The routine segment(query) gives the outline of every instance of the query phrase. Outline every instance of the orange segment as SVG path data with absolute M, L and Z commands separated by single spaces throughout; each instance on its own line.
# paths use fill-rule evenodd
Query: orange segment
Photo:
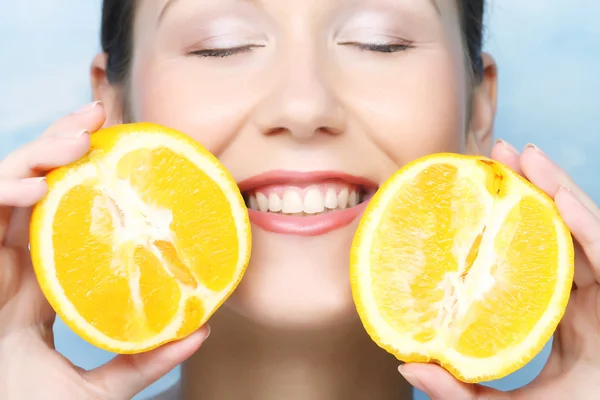
M 522 341 L 546 312 L 552 298 L 557 282 L 559 264 L 558 243 L 556 231 L 553 227 L 552 215 L 533 197 L 524 197 L 510 212 L 495 241 L 496 251 L 501 257 L 497 260 L 493 276 L 498 282 L 497 287 L 481 300 L 471 305 L 476 311 L 489 315 L 489 320 L 484 321 L 478 320 L 472 322 L 461 335 L 457 347 L 462 354 L 478 357 L 489 357 L 509 347 L 512 341 Z M 491 326 L 498 339 L 493 341 L 489 340 Z M 531 249 L 532 244 L 538 248 Z M 530 240 L 535 236 L 535 242 Z M 537 229 L 532 232 L 529 228 Z
M 54 218 L 52 242 L 56 244 L 54 248 L 54 266 L 57 279 L 61 282 L 64 289 L 64 295 L 82 317 L 103 334 L 118 340 L 138 339 L 143 333 L 139 324 L 129 324 L 130 316 L 135 313 L 127 275 L 119 270 L 124 266 L 114 259 L 110 243 L 104 240 L 112 235 L 110 214 L 103 215 L 101 219 L 106 229 L 104 238 L 89 235 L 93 219 L 91 213 L 97 198 L 103 195 L 89 186 L 80 185 L 73 188 L 62 198 Z M 107 295 L 111 296 L 111 301 L 106 301 Z
M 154 124 L 141 123 L 111 127 L 92 135 L 92 148 L 88 155 L 78 162 L 51 172 L 47 177 L 50 190 L 46 198 L 35 207 L 31 227 L 31 248 L 33 264 L 42 290 L 58 314 L 76 332 L 96 346 L 118 353 L 138 353 L 186 336 L 204 324 L 236 287 L 245 271 L 250 255 L 250 228 L 245 204 L 234 180 L 213 155 L 183 134 Z
M 167 327 L 173 320 L 179 311 L 182 294 L 182 289 L 176 278 L 171 275 L 167 265 L 163 264 L 159 258 L 154 254 L 153 249 L 142 246 L 139 246 L 134 249 L 134 265 L 139 271 L 139 295 L 142 301 L 141 307 L 143 311 L 142 318 L 138 323 L 146 325 L 149 330 L 154 334 L 159 333 Z M 161 283 L 160 287 L 156 287 L 159 282 Z
M 562 221 L 552 200 L 528 182 L 501 164 L 486 158 L 437 153 L 423 158 L 406 166 L 388 180 L 371 201 L 362 219 L 354 240 L 351 259 L 352 290 L 358 311 L 366 330 L 379 345 L 406 362 L 438 362 L 463 381 L 474 382 L 502 377 L 528 363 L 550 338 L 567 304 L 573 276 L 573 246 L 569 231 Z
M 185 312 L 188 318 L 184 322 L 182 326 L 181 325 L 177 334 L 178 336 L 182 337 L 187 335 L 193 333 L 206 317 L 206 312 L 200 299 L 194 297 L 190 297 L 186 302 L 185 307 Z
M 119 177 L 127 180 L 143 201 L 164 209 L 173 210 L 173 219 L 171 227 L 182 249 L 182 254 L 194 272 L 206 287 L 214 291 L 220 291 L 234 278 L 238 247 L 237 237 L 229 234 L 236 226 L 230 211 L 231 206 L 215 182 L 210 179 L 189 160 L 174 153 L 170 149 L 159 148 L 151 151 L 144 149 L 130 154 L 119 162 L 117 169 Z M 174 182 L 180 187 L 178 191 L 173 190 Z
M 162 240 L 160 241 L 154 241 L 151 247 L 160 254 L 160 259 L 164 262 L 164 266 L 170 273 L 170 275 L 182 285 L 189 287 L 191 289 L 197 289 L 199 285 L 191 269 L 182 258 L 177 249 L 174 243 L 168 241 Z
M 382 220 L 373 237 L 373 249 L 370 262 L 372 270 L 373 290 L 375 300 L 385 319 L 397 330 L 412 326 L 415 340 L 426 341 L 434 338 L 439 327 L 431 322 L 437 318 L 439 313 L 431 304 L 441 303 L 447 289 L 440 284 L 445 274 L 458 271 L 459 267 L 454 249 L 455 241 L 464 246 L 473 241 L 468 232 L 472 232 L 483 213 L 481 206 L 477 206 L 477 193 L 468 179 L 456 182 L 458 171 L 456 167 L 442 164 L 426 168 L 415 177 L 414 184 L 401 187 L 386 208 L 391 218 Z M 463 218 L 455 218 L 455 209 Z M 406 312 L 399 313 L 399 308 Z M 474 203 L 473 207 L 465 206 Z

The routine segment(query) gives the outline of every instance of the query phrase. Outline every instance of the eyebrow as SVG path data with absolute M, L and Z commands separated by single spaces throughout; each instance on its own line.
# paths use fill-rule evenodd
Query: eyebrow
M 436 0 L 429 0 L 430 3 L 435 9 L 438 14 L 441 14 L 441 11 L 439 5 Z
M 168 0 L 167 2 L 161 11 L 159 15 L 157 20 L 159 24 L 161 22 L 165 15 L 167 10 L 172 7 L 173 4 L 177 3 L 178 0 Z M 241 1 L 245 1 L 250 2 L 254 0 L 239 0 Z
M 167 2 L 161 11 L 159 15 L 157 21 L 159 25 L 162 20 L 163 20 L 167 10 L 175 3 L 178 1 L 176 0 L 168 0 Z

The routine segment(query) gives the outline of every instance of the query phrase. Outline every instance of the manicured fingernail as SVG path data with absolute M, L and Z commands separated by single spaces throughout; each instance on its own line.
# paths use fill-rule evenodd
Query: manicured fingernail
M 22 179 L 22 182 L 29 184 L 38 184 L 46 181 L 46 178 L 44 177 L 34 177 L 32 178 L 28 178 Z
M 204 334 L 203 335 L 202 342 L 206 341 L 210 335 L 211 333 L 211 329 L 210 325 L 206 324 L 205 327 L 205 329 L 201 329 L 200 331 L 203 331 Z
M 416 376 L 409 372 L 405 371 L 404 366 L 405 365 L 401 365 L 398 369 L 402 376 L 413 386 L 417 389 L 423 392 L 425 392 L 425 388 L 421 381 Z
M 501 139 L 499 139 L 495 142 L 498 144 L 500 144 L 504 146 L 506 150 L 516 155 L 519 155 L 519 151 L 513 146 L 509 143 Z
M 536 152 L 537 152 L 537 154 L 543 158 L 552 162 L 552 161 L 548 155 L 542 150 L 537 146 L 534 144 L 530 143 L 525 146 L 524 151 L 528 149 L 530 149 Z
M 570 188 L 564 185 L 561 185 L 558 191 L 554 197 L 555 199 L 556 200 L 560 192 L 564 192 L 565 193 L 564 197 L 566 198 L 570 198 L 570 201 L 574 202 L 578 205 L 584 208 L 588 211 L 593 213 L 593 212 L 589 205 L 584 201 L 583 201 L 577 193 L 572 191 Z
M 559 189 L 555 195 L 554 196 L 555 201 L 561 192 L 564 192 L 565 196 L 580 205 L 589 210 L 589 207 L 584 204 L 577 195 L 573 192 L 572 192 L 570 188 L 564 185 L 560 185 Z
M 87 130 L 81 130 L 79 131 L 69 131 L 61 132 L 59 136 L 59 137 L 63 138 L 72 139 L 79 139 L 91 133 Z
M 536 145 L 532 143 L 529 143 L 525 145 L 524 150 L 531 149 L 541 152 L 542 152 Z
M 93 102 L 84 106 L 75 112 L 77 114 L 79 114 L 87 112 L 91 110 L 102 103 L 101 101 L 97 101 Z

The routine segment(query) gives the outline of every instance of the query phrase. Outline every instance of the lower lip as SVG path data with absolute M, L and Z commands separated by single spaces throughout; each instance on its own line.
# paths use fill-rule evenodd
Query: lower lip
M 366 201 L 354 207 L 340 211 L 336 211 L 313 216 L 292 216 L 266 212 L 261 212 L 248 209 L 250 219 L 252 223 L 266 231 L 274 233 L 301 236 L 319 236 L 343 227 L 347 226 L 363 213 L 369 201 Z

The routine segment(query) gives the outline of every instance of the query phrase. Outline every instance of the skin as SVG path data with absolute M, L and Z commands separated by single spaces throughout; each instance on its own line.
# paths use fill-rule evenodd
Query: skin
M 253 254 L 249 270 L 238 290 L 211 320 L 212 338 L 197 351 L 209 333 L 207 326 L 182 341 L 138 356 L 120 356 L 93 371 L 80 371 L 54 350 L 51 329 L 54 315 L 37 286 L 26 248 L 29 209 L 48 189 L 43 180 L 32 179 L 47 170 L 79 159 L 89 148 L 89 134 L 104 126 L 132 120 L 152 121 L 184 131 L 216 154 L 238 181 L 272 169 L 331 169 L 366 177 L 381 183 L 405 163 L 426 154 L 443 151 L 491 155 L 531 180 L 553 197 L 579 245 L 574 293 L 554 344 L 555 350 L 543 374 L 529 386 L 512 393 L 500 393 L 474 385 L 461 384 L 435 365 L 404 365 L 400 371 L 409 382 L 436 399 L 514 398 L 563 396 L 589 392 L 598 381 L 599 340 L 600 210 L 540 149 L 529 147 L 521 153 L 505 142 L 492 143 L 496 98 L 496 68 L 491 56 L 485 55 L 483 81 L 474 86 L 464 56 L 458 14 L 453 2 L 393 0 L 365 1 L 329 0 L 239 2 L 235 1 L 145 0 L 136 12 L 133 64 L 127 85 L 111 85 L 105 77 L 106 56 L 100 53 L 93 62 L 91 78 L 96 103 L 53 124 L 38 140 L 16 151 L 0 163 L 0 272 L 0 392 L 15 398 L 38 398 L 50 392 L 64 399 L 96 398 L 128 399 L 186 359 L 183 376 L 185 398 L 220 399 L 254 398 L 319 399 L 385 399 L 410 398 L 410 386 L 396 373 L 397 361 L 369 341 L 358 321 L 348 286 L 348 253 L 356 223 L 319 237 L 291 237 L 253 229 Z M 188 53 L 216 47 L 236 47 L 251 44 L 263 46 L 227 57 L 201 57 Z M 405 51 L 384 54 L 341 42 L 378 43 L 411 44 Z

